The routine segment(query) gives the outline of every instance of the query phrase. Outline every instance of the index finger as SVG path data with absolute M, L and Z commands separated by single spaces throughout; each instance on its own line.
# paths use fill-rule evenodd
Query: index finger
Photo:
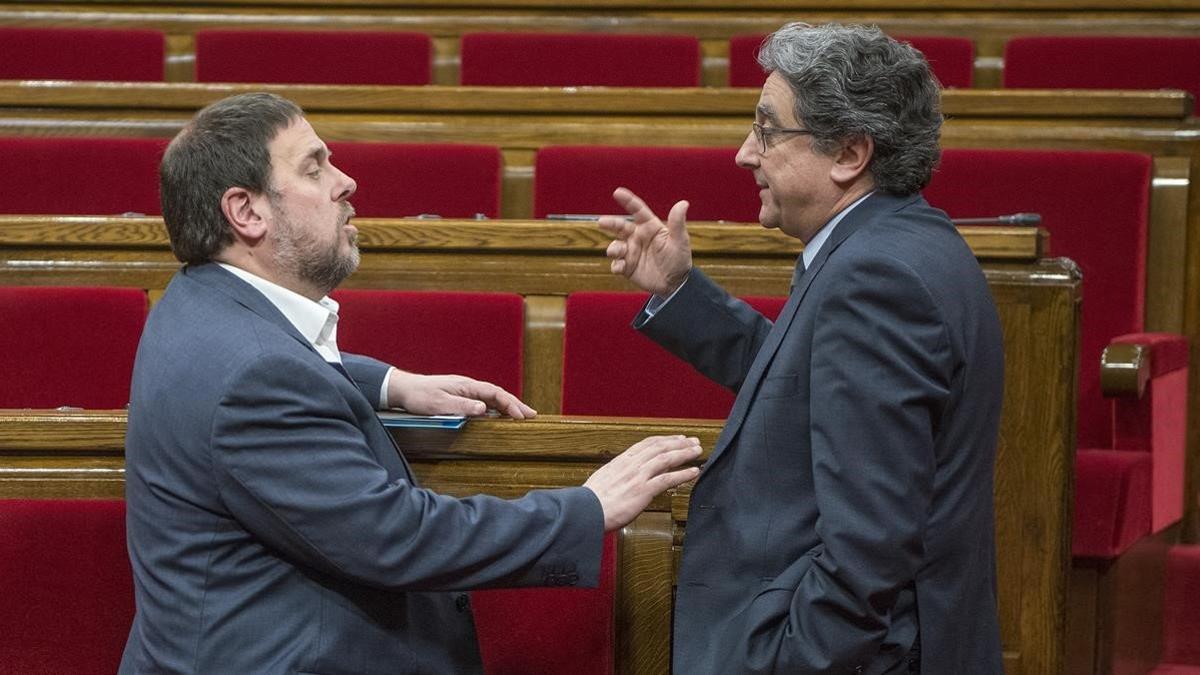
M 613 196 L 616 201 L 639 223 L 658 219 L 657 217 L 644 201 L 629 189 L 623 187 L 619 187 L 614 191 Z

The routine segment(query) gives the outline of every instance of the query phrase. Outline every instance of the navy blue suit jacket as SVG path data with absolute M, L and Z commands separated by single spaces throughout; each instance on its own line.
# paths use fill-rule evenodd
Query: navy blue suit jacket
M 481 670 L 471 613 L 457 591 L 476 587 L 539 585 L 576 574 L 581 586 L 597 583 L 604 518 L 597 497 L 585 488 L 535 492 L 512 502 L 484 496 L 458 500 L 417 487 L 405 460 L 374 413 L 387 365 L 347 354 L 343 362 L 353 381 L 326 362 L 262 294 L 217 265 L 183 267 L 151 312 L 136 356 L 126 446 L 129 549 L 133 567 L 137 610 L 120 672 L 253 673 L 469 673 Z
M 987 283 L 971 251 L 943 213 L 928 206 L 920 196 L 896 197 L 876 192 L 840 221 L 796 286 L 774 325 L 695 270 L 678 294 L 648 322 L 643 314 L 635 323 L 650 337 L 738 394 L 726 426 L 692 492 L 675 605 L 673 668 L 680 673 L 903 673 L 919 645 L 923 673 L 1002 673 L 995 590 L 993 502 L 993 467 L 1002 394 L 1003 361 L 1001 329 Z

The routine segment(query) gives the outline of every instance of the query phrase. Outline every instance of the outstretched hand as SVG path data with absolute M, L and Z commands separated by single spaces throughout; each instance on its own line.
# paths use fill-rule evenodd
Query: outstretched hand
M 614 238 L 605 252 L 611 260 L 610 266 L 612 273 L 623 275 L 644 290 L 661 297 L 666 297 L 673 293 L 685 280 L 692 266 L 689 238 L 686 229 L 686 215 L 689 204 L 685 201 L 675 202 L 664 224 L 637 195 L 625 188 L 618 188 L 612 195 L 631 217 L 603 216 L 598 220 L 600 229 Z
M 635 444 L 592 474 L 583 485 L 595 493 L 602 506 L 605 532 L 609 532 L 625 526 L 646 508 L 653 497 L 668 489 L 698 477 L 699 467 L 677 468 L 700 457 L 701 449 L 697 438 L 678 436 L 658 436 L 647 438 Z
M 536 411 L 499 386 L 467 377 L 455 375 L 420 375 L 393 368 L 388 385 L 388 402 L 391 406 L 403 408 L 411 413 L 423 415 L 457 415 L 476 416 L 485 414 L 489 407 L 515 419 L 524 419 L 536 416 Z

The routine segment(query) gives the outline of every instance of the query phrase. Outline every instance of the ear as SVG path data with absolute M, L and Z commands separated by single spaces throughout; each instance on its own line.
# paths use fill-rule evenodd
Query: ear
M 221 206 L 224 216 L 231 225 L 235 238 L 249 246 L 254 246 L 266 236 L 267 225 L 263 215 L 266 200 L 265 196 L 256 194 L 245 188 L 239 187 L 231 187 L 222 195 Z
M 836 153 L 830 171 L 831 180 L 839 184 L 846 185 L 856 182 L 866 171 L 874 152 L 874 140 L 866 135 L 848 140 Z

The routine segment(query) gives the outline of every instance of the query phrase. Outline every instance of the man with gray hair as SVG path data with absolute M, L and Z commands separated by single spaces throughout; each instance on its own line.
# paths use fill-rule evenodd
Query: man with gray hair
M 978 674 L 1003 672 L 995 591 L 993 471 L 1003 384 L 1001 328 L 987 283 L 971 251 L 943 212 L 929 206 L 920 195 L 939 158 L 939 88 L 921 54 L 869 27 L 789 24 L 767 38 L 758 59 L 769 74 L 736 163 L 753 173 L 761 192 L 760 224 L 805 242 L 788 300 L 774 324 L 693 269 L 685 221 L 687 202 L 676 203 L 664 223 L 627 189 L 613 193 L 630 217 L 603 217 L 599 226 L 614 238 L 607 251 L 613 270 L 653 294 L 634 326 L 738 395 L 724 429 L 692 492 L 675 606 L 673 669 L 680 673 L 887 673 Z
M 658 492 L 695 476 L 695 468 L 677 468 L 701 454 L 696 438 L 646 438 L 592 474 L 582 487 L 532 492 L 520 499 L 504 500 L 483 495 L 458 500 L 422 488 L 374 410 L 395 405 L 417 413 L 483 414 L 487 405 L 518 419 L 535 412 L 499 386 L 463 377 L 409 374 L 375 360 L 339 352 L 336 343 L 337 304 L 326 295 L 357 267 L 359 256 L 349 200 L 357 184 L 333 164 L 329 150 L 293 103 L 266 93 L 234 96 L 203 108 L 169 145 L 160 170 L 164 218 L 175 254 L 184 264 L 148 317 L 134 365 L 126 442 L 127 529 L 137 608 L 120 673 L 476 673 L 482 670 L 468 599 L 462 591 L 485 586 L 597 585 L 603 535 L 630 522 Z

